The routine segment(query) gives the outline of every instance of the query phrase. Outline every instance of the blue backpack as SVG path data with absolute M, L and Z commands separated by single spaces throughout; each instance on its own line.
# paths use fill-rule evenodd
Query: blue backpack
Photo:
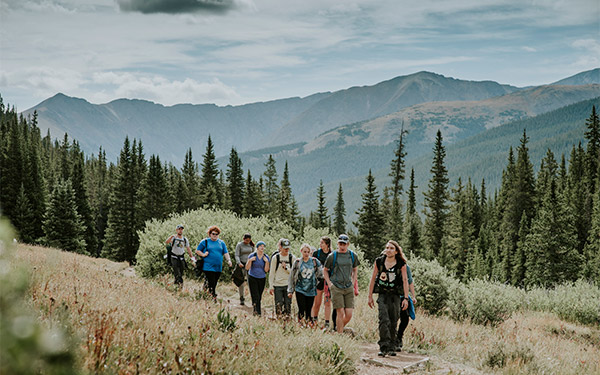
M 334 251 L 333 252 L 333 260 L 331 268 L 329 271 L 330 278 L 331 277 L 332 277 L 334 272 L 337 256 L 338 251 L 336 250 Z M 354 262 L 354 253 L 350 250 L 348 250 L 351 256 L 352 264 L 353 266 Z

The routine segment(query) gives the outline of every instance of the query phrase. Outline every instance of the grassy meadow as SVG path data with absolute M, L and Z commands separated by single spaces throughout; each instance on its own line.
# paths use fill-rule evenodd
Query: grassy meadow
M 222 283 L 218 290 L 221 300 L 216 303 L 202 298 L 200 284 L 186 278 L 183 291 L 174 290 L 171 275 L 146 280 L 132 273 L 127 265 L 41 247 L 19 245 L 10 266 L 29 270 L 30 282 L 26 303 L 42 323 L 50 327 L 59 325 L 72 334 L 76 356 L 75 368 L 81 373 L 122 374 L 266 373 L 271 374 L 353 374 L 360 360 L 362 344 L 377 342 L 377 325 L 376 310 L 367 307 L 365 291 L 361 291 L 354 317 L 350 324 L 356 334 L 355 338 L 301 327 L 295 323 L 281 323 L 266 316 L 261 318 L 253 317 L 245 310 L 228 306 L 227 299 L 236 300 L 237 290 L 231 283 Z M 514 374 L 600 374 L 600 329 L 597 324 L 585 325 L 563 321 L 553 312 L 518 310 L 501 323 L 485 325 L 456 320 L 446 316 L 432 316 L 418 308 L 416 320 L 411 322 L 405 334 L 405 350 L 426 354 L 436 363 L 447 362 L 466 365 L 483 373 Z M 426 366 L 416 372 L 438 372 L 443 369 Z M 267 310 L 272 304 L 272 297 L 266 293 L 263 300 Z

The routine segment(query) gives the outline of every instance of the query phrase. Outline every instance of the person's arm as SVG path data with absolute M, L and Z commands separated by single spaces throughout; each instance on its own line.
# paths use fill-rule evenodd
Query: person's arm
M 231 266 L 232 268 L 232 263 L 229 253 L 225 253 L 224 256 L 224 257 L 226 260 L 230 268 Z
M 191 260 L 195 262 L 195 256 L 194 258 L 193 253 L 190 246 L 189 245 L 189 239 L 186 244 L 186 250 Z
M 409 298 L 408 294 L 409 292 L 407 276 L 406 265 L 403 265 L 401 269 L 403 286 L 404 296 L 404 298 L 402 302 L 402 310 L 406 310 L 408 307 L 408 298 Z
M 354 267 L 352 271 L 352 279 L 354 290 L 355 297 L 359 295 L 358 284 L 357 276 L 358 272 L 358 267 Z M 357 287 L 354 287 L 355 286 Z
M 241 258 L 240 259 L 241 253 L 241 243 L 238 243 L 236 246 L 234 254 L 235 256 L 236 265 L 237 264 L 241 267 L 242 267 Z
M 264 269 L 265 273 L 268 273 L 270 269 L 270 261 L 269 257 L 265 254 L 263 255 L 263 259 L 265 263 Z
M 269 291 L 272 296 L 274 293 L 274 289 L 273 284 L 275 271 L 273 272 L 269 272 Z M 271 268 L 272 263 L 276 257 L 277 256 L 273 256 L 273 258 L 271 258 L 270 265 Z
M 416 305 L 417 301 L 416 299 L 416 295 L 414 287 L 414 283 L 410 283 L 409 286 L 409 287 L 412 297 L 413 304 Z
M 174 236 L 175 235 L 170 235 L 172 236 L 169 236 L 165 242 L 166 245 L 167 243 L 167 245 L 171 243 Z
M 202 257 L 206 257 L 208 256 L 207 245 L 206 240 L 202 240 L 199 244 L 196 250 L 196 254 Z
M 297 270 L 297 266 L 299 262 L 294 261 L 290 274 L 288 278 L 288 287 L 287 289 L 288 293 L 288 297 L 291 298 L 293 294 L 295 288 L 295 284 L 297 280 L 296 278 Z
M 317 280 L 323 279 L 323 267 L 318 259 L 316 261 L 317 268 L 316 266 L 316 276 Z
M 249 256 L 245 267 L 248 272 L 251 268 L 251 266 L 254 260 L 256 259 L 257 255 L 253 256 Z
M 375 282 L 378 272 L 378 270 L 376 262 L 375 262 L 372 275 L 370 281 L 368 289 L 368 306 L 372 308 L 374 307 L 373 293 Z

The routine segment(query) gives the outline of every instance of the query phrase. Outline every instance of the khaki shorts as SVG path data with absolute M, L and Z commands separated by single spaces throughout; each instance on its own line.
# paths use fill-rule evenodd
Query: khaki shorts
M 338 288 L 335 286 L 331 286 L 331 298 L 332 304 L 334 309 L 347 308 L 354 309 L 354 288 L 352 287 L 347 288 L 343 289 Z

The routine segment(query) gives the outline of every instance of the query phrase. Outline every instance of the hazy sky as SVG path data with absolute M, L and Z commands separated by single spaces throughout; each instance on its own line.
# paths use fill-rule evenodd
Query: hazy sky
M 492 80 L 517 86 L 550 83 L 571 75 L 600 66 L 600 0 L 433 0 L 415 1 L 393 0 L 83 0 L 0 0 L 0 93 L 5 101 L 22 111 L 59 92 L 101 104 L 119 98 L 140 98 L 167 105 L 179 103 L 234 105 L 337 90 L 355 86 L 370 85 L 398 76 L 425 70 L 466 80 Z

